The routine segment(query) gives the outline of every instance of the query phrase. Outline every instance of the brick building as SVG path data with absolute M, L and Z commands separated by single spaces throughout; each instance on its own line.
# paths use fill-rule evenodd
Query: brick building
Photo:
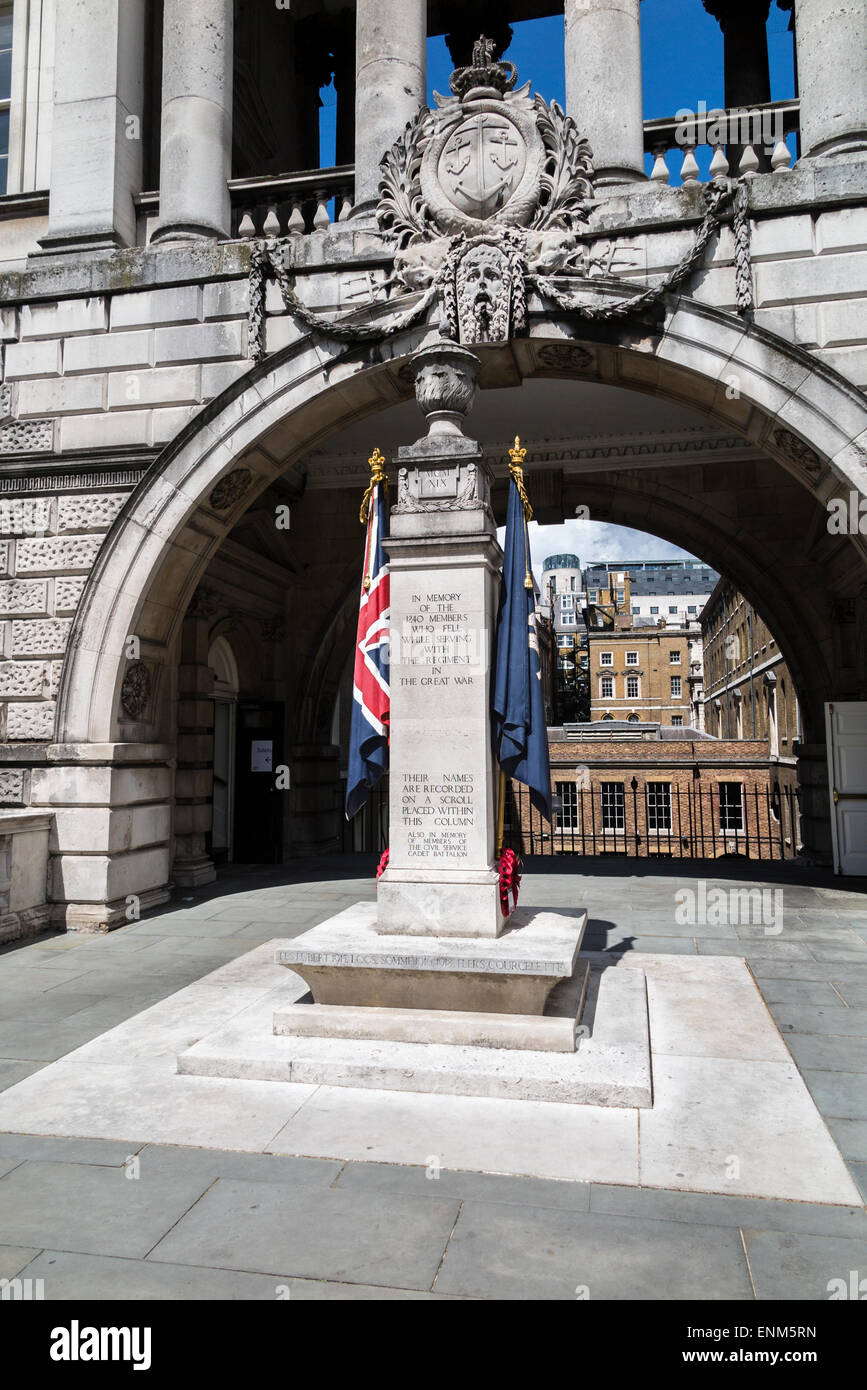
M 622 854 L 641 857 L 704 858 L 741 857 L 772 859 L 792 858 L 800 849 L 798 802 L 794 788 L 781 780 L 762 740 L 718 740 L 691 729 L 666 728 L 657 723 L 628 724 L 617 722 L 549 729 L 552 790 L 555 808 L 553 825 L 531 809 L 526 789 L 513 782 L 507 814 L 507 842 L 524 854 Z
M 704 678 L 705 729 L 721 739 L 757 739 L 766 744 L 768 756 L 794 768 L 796 763 L 795 742 L 801 737 L 798 699 L 789 668 L 767 623 L 730 580 L 720 579 L 701 615 Z
M 685 628 L 619 626 L 616 617 L 614 626 L 601 629 L 588 624 L 591 720 L 622 719 L 633 723 L 652 721 L 675 727 L 689 725 L 691 712 L 690 687 L 690 635 Z

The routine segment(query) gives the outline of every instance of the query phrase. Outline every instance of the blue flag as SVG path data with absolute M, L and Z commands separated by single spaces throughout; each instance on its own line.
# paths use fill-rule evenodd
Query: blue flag
M 387 771 L 390 707 L 389 656 L 390 622 L 390 586 L 389 569 L 383 544 L 387 526 L 386 480 L 375 478 L 365 499 L 367 528 L 355 655 L 346 801 L 346 818 L 351 819 L 366 802 L 369 791 Z
M 536 622 L 535 587 L 527 587 L 525 580 L 532 577 L 526 521 L 521 497 L 514 478 L 510 486 L 504 553 L 504 563 L 497 623 L 492 700 L 492 728 L 495 754 L 504 774 L 528 786 L 532 803 L 549 820 L 552 813 L 549 756 Z

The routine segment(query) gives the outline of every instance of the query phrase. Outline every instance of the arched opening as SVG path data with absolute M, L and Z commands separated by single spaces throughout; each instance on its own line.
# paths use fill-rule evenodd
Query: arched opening
M 504 443 L 518 431 L 530 445 L 530 475 L 540 519 L 561 521 L 582 505 L 595 517 L 669 538 L 731 577 L 775 630 L 802 698 L 803 737 L 799 750 L 806 842 L 821 852 L 829 841 L 823 715 L 826 700 L 856 696 L 864 681 L 864 654 L 856 639 L 863 621 L 864 538 L 828 538 L 825 501 L 843 486 L 864 487 L 867 411 L 855 387 L 788 344 L 721 312 L 680 299 L 658 320 L 574 340 L 574 325 L 537 318 L 527 339 L 481 350 L 481 393 L 467 430 L 480 440 L 494 474 L 494 509 L 502 514 L 505 498 Z M 369 448 L 376 443 L 389 455 L 422 432 L 405 365 L 425 336 L 414 329 L 384 344 L 331 352 L 305 337 L 253 370 L 199 415 L 162 455 L 126 505 L 96 563 L 78 611 L 58 701 L 58 742 L 132 745 L 141 759 L 165 765 L 174 754 L 170 708 L 180 635 L 194 595 L 247 528 L 247 551 L 275 542 L 280 547 L 284 604 L 275 603 L 273 637 L 280 657 L 269 676 L 275 703 L 283 702 L 281 753 L 297 765 L 281 817 L 280 854 L 338 847 L 338 754 L 333 741 L 334 705 L 353 637 L 361 539 L 357 510 Z M 136 632 L 149 676 L 147 699 L 133 718 L 123 707 L 124 641 Z M 281 535 L 274 520 L 281 506 L 292 518 Z M 156 855 L 144 872 L 159 877 Z

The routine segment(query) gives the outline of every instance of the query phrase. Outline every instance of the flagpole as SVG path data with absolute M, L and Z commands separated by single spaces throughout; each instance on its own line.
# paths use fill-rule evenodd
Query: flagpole
M 499 790 L 497 819 L 496 852 L 495 858 L 499 859 L 502 849 L 504 834 L 504 824 L 506 781 L 504 772 L 500 768 L 499 777 Z

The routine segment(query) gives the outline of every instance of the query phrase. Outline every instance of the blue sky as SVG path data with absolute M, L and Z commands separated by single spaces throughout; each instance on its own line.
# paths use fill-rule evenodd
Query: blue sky
M 706 12 L 700 0 L 644 0 L 641 7 L 644 119 L 672 116 L 682 107 L 697 111 L 702 100 L 709 111 L 724 105 L 723 38 L 717 21 Z M 590 520 L 565 522 L 562 526 L 530 527 L 534 567 L 538 570 L 545 555 L 573 550 L 583 562 L 593 559 L 668 559 L 687 555 L 682 549 L 645 533 Z M 529 79 L 543 97 L 566 104 L 563 44 L 563 15 L 515 24 L 513 40 L 505 56 L 517 66 L 520 83 Z M 783 100 L 794 95 L 793 43 L 788 29 L 789 15 L 779 9 L 773 0 L 767 24 L 772 100 Z M 448 94 L 448 80 L 453 66 L 443 37 L 428 40 L 428 100 L 433 104 L 433 90 Z M 335 106 L 333 89 L 324 89 L 321 128 L 324 164 L 333 159 Z M 711 151 L 699 149 L 695 154 L 704 180 Z M 612 100 L 616 99 L 617 70 L 612 71 Z

